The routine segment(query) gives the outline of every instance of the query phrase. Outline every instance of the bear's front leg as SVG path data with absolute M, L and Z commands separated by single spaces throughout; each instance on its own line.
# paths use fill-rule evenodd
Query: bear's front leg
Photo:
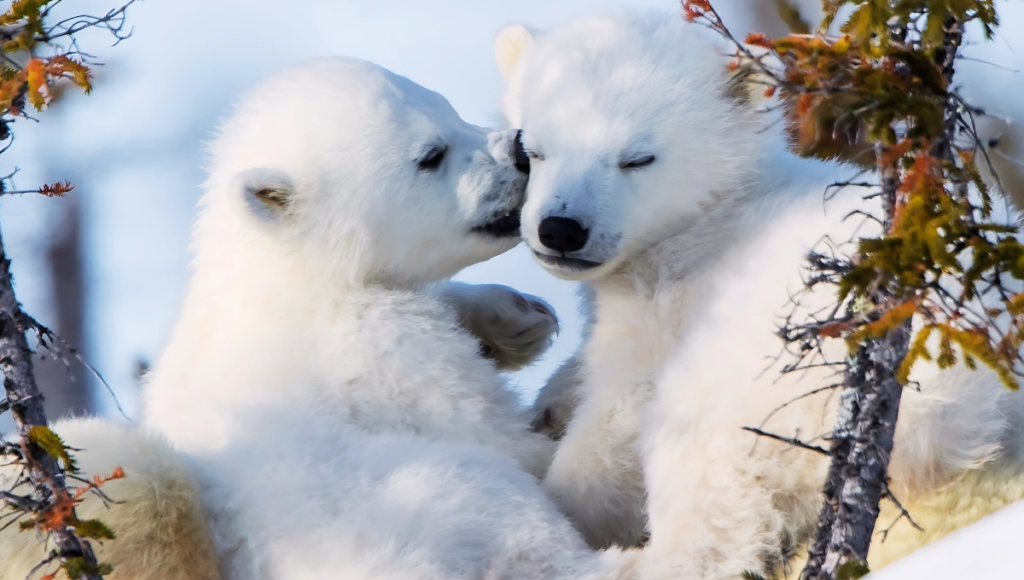
M 584 381 L 584 361 L 585 357 L 584 346 L 562 364 L 548 380 L 537 395 L 531 410 L 532 418 L 531 429 L 556 441 L 561 440 L 581 401 Z M 594 290 L 589 284 L 581 284 L 577 290 L 580 300 L 580 314 L 585 317 L 586 323 L 581 337 L 583 345 L 587 343 L 595 323 L 594 308 L 595 297 Z
M 582 381 L 582 353 L 577 353 L 560 366 L 537 395 L 531 410 L 532 417 L 531 428 L 534 432 L 539 433 L 557 441 L 562 439 L 575 411 L 579 404 Z
M 742 431 L 736 417 L 689 414 L 677 408 L 659 407 L 655 402 L 643 433 L 644 471 L 648 503 L 650 542 L 646 545 L 643 578 L 673 578 L 679 580 L 739 580 L 747 571 L 771 577 L 784 570 L 794 546 L 804 541 L 811 530 L 820 506 L 821 460 L 812 453 Z
M 629 395 L 620 397 L 585 396 L 559 445 L 543 485 L 549 495 L 574 524 L 592 548 L 603 549 L 613 546 L 632 547 L 642 544 L 646 538 L 645 493 L 638 442 L 641 403 Z
M 439 288 L 439 297 L 455 309 L 460 326 L 480 341 L 482 356 L 494 360 L 498 369 L 504 371 L 514 371 L 533 363 L 546 352 L 558 330 L 558 321 L 553 308 L 540 298 L 520 293 L 509 287 L 498 285 L 474 285 L 450 282 Z

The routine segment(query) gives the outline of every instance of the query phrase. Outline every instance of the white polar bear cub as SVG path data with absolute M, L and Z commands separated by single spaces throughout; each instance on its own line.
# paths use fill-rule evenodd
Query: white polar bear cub
M 372 64 L 354 60 L 323 60 L 275 76 L 247 96 L 213 142 L 209 179 L 195 231 L 195 271 L 170 342 L 155 365 L 145 392 L 144 427 L 182 452 L 195 479 L 219 564 L 170 576 L 155 561 L 127 578 L 212 580 L 215 567 L 229 580 L 398 579 L 590 580 L 630 578 L 644 555 L 638 551 L 594 553 L 538 485 L 551 457 L 551 441 L 529 431 L 528 418 L 498 378 L 494 364 L 479 356 L 480 344 L 457 326 L 456 313 L 427 285 L 513 247 L 525 178 L 513 161 L 514 133 L 491 133 L 463 122 L 441 96 Z M 117 458 L 111 442 L 132 436 L 122 429 L 84 422 L 69 428 L 69 442 L 102 445 L 103 456 Z M 213 550 L 175 540 L 198 531 L 148 536 L 200 557 Z M 154 446 L 136 445 L 130 449 L 129 482 Z M 0 578 L 30 557 L 15 551 L 4 554 Z M 173 499 L 149 493 L 143 510 L 158 510 Z M 134 514 L 141 525 L 152 525 L 153 512 Z M 192 507 L 166 515 L 195 519 Z M 24 547 L 4 537 L 0 548 Z
M 502 558 L 505 549 L 530 551 L 534 538 L 511 544 L 507 534 L 541 520 L 560 525 L 529 474 L 543 475 L 551 451 L 533 434 L 515 401 L 445 303 L 423 287 L 516 245 L 516 214 L 526 176 L 513 167 L 512 134 L 491 133 L 463 122 L 443 97 L 376 66 L 356 60 L 326 60 L 278 74 L 246 97 L 211 146 L 210 177 L 194 235 L 195 269 L 179 320 L 145 390 L 145 425 L 193 458 L 218 554 L 228 578 L 416 577 L 460 576 L 487 564 L 518 570 L 514 557 Z M 577 539 L 561 530 L 570 546 Z
M 700 27 L 684 25 L 678 15 L 626 15 L 586 18 L 538 36 L 517 25 L 505 29 L 496 40 L 498 61 L 509 85 L 502 105 L 510 126 L 522 129 L 522 143 L 531 156 L 531 175 L 522 216 L 522 235 L 540 264 L 557 277 L 588 282 L 593 291 L 593 326 L 581 356 L 580 402 L 543 484 L 594 547 L 637 545 L 651 535 L 645 552 L 654 562 L 671 553 L 683 563 L 674 578 L 727 579 L 777 563 L 815 527 L 826 462 L 822 457 L 741 431 L 742 426 L 759 426 L 781 403 L 835 380 L 830 371 L 784 376 L 764 368 L 782 347 L 773 331 L 792 293 L 801 289 L 800 266 L 805 254 L 827 234 L 834 240 L 848 240 L 859 223 L 842 221 L 864 192 L 848 191 L 828 205 L 821 201 L 825 185 L 845 176 L 844 169 L 770 152 L 784 149 L 783 140 L 765 131 L 766 120 L 732 98 L 724 62 Z M 1019 431 L 1018 396 L 1004 389 L 991 372 L 959 369 L 943 372 L 924 366 L 915 373 L 921 392 L 905 391 L 891 469 L 892 488 L 912 502 L 1012 448 Z M 835 410 L 826 390 L 777 412 L 763 428 L 785 436 L 811 439 L 829 430 Z M 823 292 L 802 298 L 808 312 L 832 300 Z M 556 376 L 558 388 L 573 394 L 572 382 Z M 544 399 L 559 403 L 546 410 L 565 412 L 555 392 Z

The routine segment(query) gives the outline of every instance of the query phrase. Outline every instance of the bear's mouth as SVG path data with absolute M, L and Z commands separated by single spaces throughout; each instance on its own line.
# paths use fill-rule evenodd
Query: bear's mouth
M 499 216 L 492 220 L 471 228 L 472 232 L 498 238 L 514 238 L 520 236 L 520 211 L 516 208 L 504 214 Z
M 583 271 L 592 269 L 602 265 L 602 263 L 578 258 L 573 258 L 561 256 L 555 256 L 534 251 L 534 255 L 540 262 L 546 266 L 551 266 L 570 271 Z

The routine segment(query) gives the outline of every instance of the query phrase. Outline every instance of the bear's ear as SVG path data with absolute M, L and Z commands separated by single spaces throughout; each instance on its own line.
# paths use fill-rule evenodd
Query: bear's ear
M 523 50 L 533 42 L 534 36 L 532 32 L 520 24 L 512 24 L 501 29 L 495 38 L 495 56 L 500 72 L 506 79 L 519 60 Z
M 293 201 L 294 187 L 293 182 L 287 174 L 279 171 L 263 168 L 254 168 L 239 173 L 234 176 L 232 189 L 236 195 L 241 197 L 244 206 L 249 212 L 262 221 L 275 224 L 281 222 Z

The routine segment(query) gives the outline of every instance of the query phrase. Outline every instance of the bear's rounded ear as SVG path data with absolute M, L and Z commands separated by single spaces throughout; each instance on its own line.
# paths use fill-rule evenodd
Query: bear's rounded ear
M 520 24 L 512 24 L 501 29 L 495 38 L 495 56 L 501 74 L 507 78 L 519 60 L 523 50 L 533 42 L 534 36 L 532 32 Z
M 234 175 L 232 189 L 236 196 L 240 196 L 244 206 L 249 212 L 262 221 L 275 224 L 281 222 L 288 210 L 293 200 L 294 186 L 292 181 L 288 175 L 280 171 L 263 168 L 253 168 Z

